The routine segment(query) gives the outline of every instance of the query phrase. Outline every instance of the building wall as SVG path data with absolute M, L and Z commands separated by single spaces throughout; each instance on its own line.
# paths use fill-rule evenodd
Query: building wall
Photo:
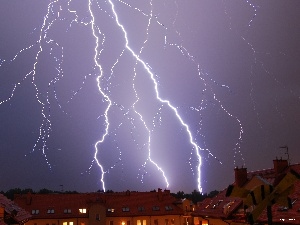
M 76 218 L 58 219 L 54 219 L 49 218 L 45 219 L 32 219 L 28 221 L 25 225 L 89 225 L 89 219 L 87 218 Z
M 163 216 L 150 216 L 130 217 L 107 217 L 106 225 L 182 225 L 184 224 L 184 220 L 182 216 L 176 215 L 167 215 Z
M 89 211 L 89 224 L 86 225 L 105 225 L 106 223 L 106 209 L 103 205 L 99 204 L 94 204 L 90 206 Z

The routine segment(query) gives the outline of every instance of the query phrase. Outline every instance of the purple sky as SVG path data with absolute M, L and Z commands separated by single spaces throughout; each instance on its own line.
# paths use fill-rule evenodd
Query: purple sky
M 117 191 L 129 190 L 146 191 L 159 188 L 167 188 L 174 192 L 182 190 L 188 192 L 202 188 L 204 192 L 223 189 L 233 181 L 233 169 L 237 166 L 247 167 L 249 171 L 272 167 L 272 160 L 276 157 L 288 158 L 281 146 L 288 146 L 291 163 L 299 163 L 300 131 L 300 23 L 300 2 L 295 0 L 240 1 L 202 0 L 176 1 L 154 0 L 141 1 L 125 0 L 68 0 L 62 1 L 18 0 L 8 0 L 0 2 L 0 174 L 1 180 L 0 191 L 17 187 L 24 188 L 60 190 L 63 184 L 65 190 L 94 191 L 105 188 Z

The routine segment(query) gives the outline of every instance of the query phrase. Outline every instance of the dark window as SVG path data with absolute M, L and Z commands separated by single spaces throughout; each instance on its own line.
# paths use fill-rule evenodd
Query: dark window
M 173 210 L 172 206 L 165 206 L 165 210 L 168 211 L 172 211 Z
M 129 212 L 129 210 L 130 212 L 129 207 L 123 207 L 122 210 L 124 212 Z
M 158 219 L 155 219 L 154 221 L 154 225 L 158 225 Z
M 64 209 L 64 213 L 66 214 L 70 214 L 71 213 L 71 209 Z
M 138 211 L 140 212 L 145 211 L 145 210 L 144 206 L 138 206 Z
M 48 209 L 47 212 L 49 214 L 54 214 L 54 209 Z
M 99 221 L 100 221 L 100 215 L 98 214 L 96 214 L 96 220 Z
M 159 206 L 154 206 L 152 207 L 153 211 L 159 211 L 160 210 Z
M 39 210 L 37 210 L 33 209 L 31 213 L 33 214 L 31 215 L 35 215 L 39 214 Z
M 110 220 L 109 225 L 113 225 L 113 221 L 111 221 Z

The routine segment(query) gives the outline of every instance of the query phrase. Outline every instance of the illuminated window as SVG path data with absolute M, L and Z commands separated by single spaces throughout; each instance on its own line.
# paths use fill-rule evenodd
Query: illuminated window
M 66 214 L 70 214 L 71 213 L 71 209 L 64 209 L 64 213 Z
M 115 210 L 116 209 L 110 208 L 107 209 L 108 212 L 112 212 L 112 214 Z
M 174 225 L 175 223 L 175 219 L 171 219 L 171 225 Z
M 32 215 L 36 215 L 39 214 L 39 210 L 38 209 L 36 210 L 32 210 L 31 214 L 32 212 Z
M 86 208 L 82 208 L 78 210 L 80 211 L 79 212 L 84 214 L 88 212 L 87 211 Z
M 159 206 L 153 206 L 152 209 L 154 211 L 159 211 L 160 210 Z
M 80 225 L 85 225 L 85 223 L 83 222 L 81 222 Z
M 146 225 L 146 220 L 137 220 L 137 225 Z
M 63 222 L 63 225 L 74 225 L 74 222 Z
M 129 212 L 129 210 L 130 212 L 129 207 L 123 207 L 122 210 L 124 212 Z
M 54 209 L 48 209 L 47 212 L 49 214 L 54 214 Z
M 169 225 L 169 220 L 167 219 L 165 219 L 165 225 Z

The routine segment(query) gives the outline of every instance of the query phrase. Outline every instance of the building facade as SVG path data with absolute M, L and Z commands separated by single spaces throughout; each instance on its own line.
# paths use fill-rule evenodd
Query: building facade
M 160 188 L 157 192 L 130 192 L 130 191 L 114 193 L 95 193 L 73 194 L 39 194 L 15 195 L 15 202 L 26 210 L 31 213 L 32 217 L 25 225 L 186 225 L 191 224 L 192 219 L 190 213 L 191 208 L 188 200 L 182 201 L 175 198 L 171 195 L 169 190 L 162 191 Z

